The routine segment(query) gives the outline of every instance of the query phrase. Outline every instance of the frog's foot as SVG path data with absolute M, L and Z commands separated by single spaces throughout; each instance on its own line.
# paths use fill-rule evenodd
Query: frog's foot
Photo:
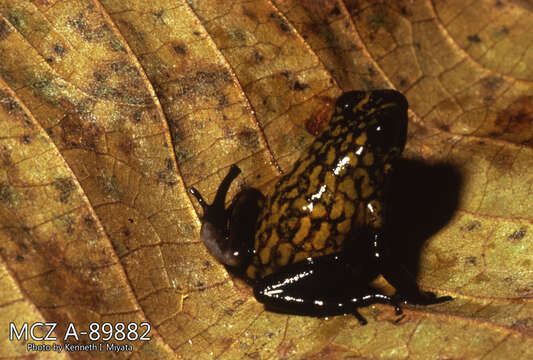
M 357 319 L 361 325 L 366 325 L 368 322 L 358 311 L 357 309 L 354 309 L 353 314 Z
M 437 297 L 434 293 L 430 292 L 424 292 L 422 291 L 415 295 L 404 296 L 400 294 L 397 294 L 393 296 L 394 301 L 399 302 L 403 302 L 408 303 L 414 305 L 429 305 L 436 304 L 452 300 L 454 299 L 450 296 L 445 296 Z

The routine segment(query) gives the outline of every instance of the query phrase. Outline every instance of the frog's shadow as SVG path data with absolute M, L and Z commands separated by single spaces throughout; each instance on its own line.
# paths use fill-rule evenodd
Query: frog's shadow
M 395 166 L 395 171 L 392 179 L 389 197 L 390 205 L 387 221 L 388 225 L 386 242 L 394 257 L 407 268 L 412 275 L 417 276 L 419 269 L 419 258 L 424 242 L 442 228 L 449 222 L 458 206 L 460 191 L 463 182 L 463 178 L 457 168 L 445 163 L 430 165 L 418 160 L 401 159 Z

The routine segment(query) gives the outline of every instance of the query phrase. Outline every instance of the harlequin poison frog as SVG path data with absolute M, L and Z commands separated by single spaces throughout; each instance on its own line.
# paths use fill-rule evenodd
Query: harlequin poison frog
M 379 90 L 370 92 L 354 91 L 345 93 L 337 100 L 332 118 L 324 131 L 297 160 L 292 170 L 283 175 L 276 184 L 273 192 L 265 197 L 258 189 L 247 188 L 238 193 L 229 207 L 225 209 L 225 198 L 230 185 L 241 171 L 234 164 L 219 187 L 212 205 L 208 205 L 196 189 L 190 189 L 203 208 L 202 224 L 200 236 L 210 253 L 218 260 L 253 284 L 256 299 L 275 311 L 318 316 L 352 313 L 363 324 L 367 323 L 357 309 L 375 303 L 393 304 L 397 314 L 401 314 L 400 303 L 429 305 L 450 300 L 450 296 L 436 297 L 433 293 L 420 291 L 414 279 L 396 260 L 385 244 L 387 194 L 394 163 L 404 149 L 407 131 L 407 101 L 403 95 L 393 90 Z M 380 274 L 396 289 L 395 295 L 387 295 L 369 284 Z

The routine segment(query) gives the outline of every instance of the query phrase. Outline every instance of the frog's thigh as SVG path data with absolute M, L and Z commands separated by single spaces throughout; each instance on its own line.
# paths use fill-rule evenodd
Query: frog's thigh
M 254 294 L 257 300 L 263 303 L 270 309 L 280 312 L 316 316 L 323 316 L 352 313 L 364 324 L 366 320 L 357 312 L 357 308 L 375 303 L 393 303 L 392 299 L 367 285 L 375 276 L 375 272 L 369 272 L 367 264 L 360 264 L 348 263 L 343 254 L 334 254 L 312 259 L 308 259 L 298 263 L 289 265 L 258 281 L 254 287 Z

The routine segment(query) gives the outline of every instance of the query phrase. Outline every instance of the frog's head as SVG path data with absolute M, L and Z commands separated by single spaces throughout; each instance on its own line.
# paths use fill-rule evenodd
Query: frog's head
M 366 137 L 364 146 L 375 155 L 381 155 L 385 163 L 387 163 L 398 157 L 404 149 L 406 141 L 408 119 L 407 115 L 408 103 L 404 96 L 399 92 L 392 90 L 377 90 L 368 92 L 358 91 L 345 92 L 337 101 L 336 106 L 336 115 L 341 115 L 347 119 L 352 119 L 351 126 L 356 134 L 365 134 Z

